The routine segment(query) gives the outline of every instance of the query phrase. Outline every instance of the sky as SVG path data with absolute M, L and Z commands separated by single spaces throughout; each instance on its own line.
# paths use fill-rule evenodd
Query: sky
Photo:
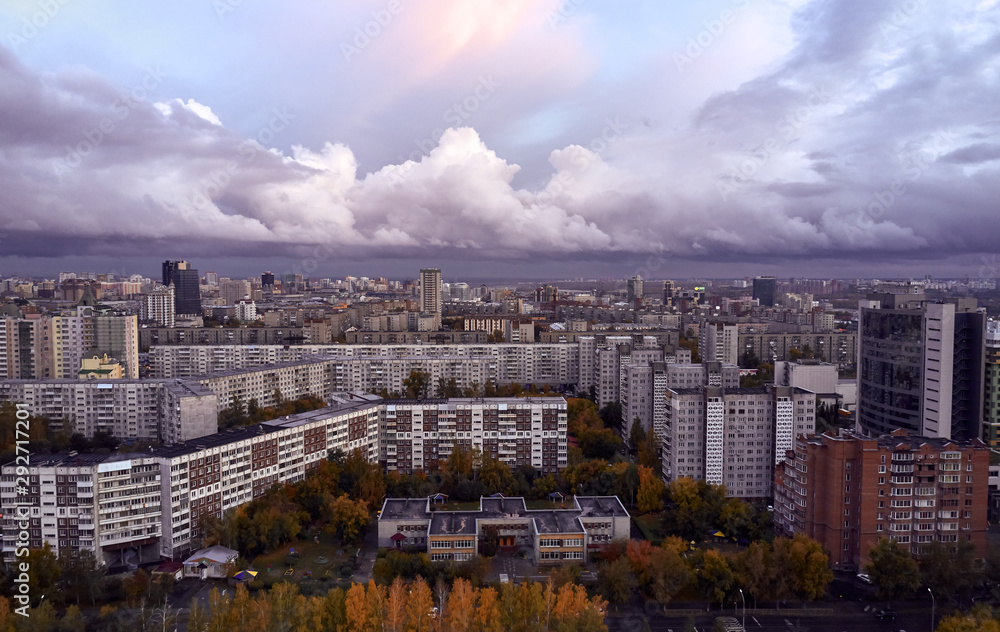
M 1000 11 L 995 0 L 624 0 L 613 3 L 590 0 L 354 0 L 347 2 L 220 0 L 129 2 L 122 0 L 5 0 L 0 6 L 0 275 L 88 271 L 156 276 L 163 259 L 181 259 L 227 276 L 295 272 L 318 277 L 357 274 L 415 277 L 418 267 L 440 266 L 448 278 L 705 277 L 781 276 L 846 277 L 1000 277 Z

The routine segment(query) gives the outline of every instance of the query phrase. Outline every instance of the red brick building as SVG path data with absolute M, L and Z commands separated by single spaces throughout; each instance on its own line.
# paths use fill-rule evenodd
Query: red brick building
M 981 440 L 962 441 L 909 435 L 904 429 L 875 439 L 853 434 L 800 436 L 784 462 L 775 469 L 775 527 L 779 534 L 802 533 L 820 542 L 828 551 L 833 569 L 858 570 L 868 563 L 868 553 L 881 537 L 893 538 L 916 555 L 921 555 L 923 545 L 935 541 L 954 543 L 964 539 L 974 544 L 978 558 L 986 554 L 989 450 Z

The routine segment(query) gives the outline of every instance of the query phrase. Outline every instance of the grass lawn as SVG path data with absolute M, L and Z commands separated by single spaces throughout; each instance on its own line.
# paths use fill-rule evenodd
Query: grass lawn
M 311 539 L 298 540 L 256 557 L 253 561 L 251 567 L 260 573 L 253 583 L 254 587 L 266 586 L 276 581 L 284 580 L 297 582 L 308 576 L 315 580 L 329 579 L 336 580 L 349 579 L 353 569 L 357 547 L 341 544 L 331 536 L 325 534 L 320 536 L 318 543 Z M 292 548 L 299 554 L 298 558 L 292 566 L 293 572 L 287 576 L 286 558 Z
M 661 521 L 662 517 L 660 513 L 650 513 L 652 514 L 633 515 L 633 519 L 639 526 L 644 535 L 647 535 L 653 544 L 659 544 L 666 535 L 665 531 L 661 528 Z

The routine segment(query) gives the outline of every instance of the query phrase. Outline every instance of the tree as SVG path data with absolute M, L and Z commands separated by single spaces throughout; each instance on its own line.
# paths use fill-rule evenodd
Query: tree
M 957 595 L 967 596 L 972 587 L 980 582 L 982 574 L 976 563 L 974 544 L 965 540 L 959 540 L 956 544 L 933 542 L 925 546 L 919 560 L 920 575 L 924 585 L 932 586 L 939 595 L 948 598 Z
M 668 603 L 687 586 L 691 583 L 694 577 L 691 567 L 682 554 L 687 548 L 686 543 L 675 537 L 667 537 L 659 547 L 654 547 L 651 551 L 648 573 L 650 591 L 654 599 L 663 604 Z
M 30 568 L 28 585 L 32 596 L 52 595 L 56 585 L 60 578 L 62 570 L 58 562 L 57 556 L 52 551 L 49 543 L 45 542 L 42 549 L 30 549 L 26 558 Z
M 715 549 L 704 550 L 700 569 L 698 575 L 698 584 L 701 591 L 711 603 L 716 602 L 722 604 L 734 582 L 734 574 L 727 559 Z
M 988 606 L 981 604 L 974 609 L 972 613 L 963 615 L 959 613 L 942 619 L 935 632 L 1000 632 L 1000 625 L 993 610 Z
M 431 378 L 430 373 L 414 370 L 410 372 L 409 377 L 403 380 L 403 386 L 405 390 L 406 397 L 410 399 L 426 399 L 429 393 Z
M 366 594 L 365 587 L 361 584 L 353 583 L 347 593 L 345 605 L 346 607 L 345 617 L 349 629 L 353 631 L 361 632 L 369 629 L 369 615 L 366 602 Z
M 614 561 L 598 564 L 598 584 L 600 592 L 610 603 L 618 605 L 626 603 L 631 599 L 633 592 L 637 586 L 637 580 L 632 572 L 631 565 L 626 557 L 620 557 Z
M 865 567 L 865 571 L 869 576 L 876 589 L 878 598 L 889 601 L 904 597 L 914 592 L 920 586 L 920 578 L 917 565 L 909 551 L 890 538 L 881 538 L 869 553 L 870 562 Z
M 432 624 L 431 613 L 434 605 L 432 592 L 422 577 L 417 576 L 411 584 L 406 610 L 406 631 L 411 632 L 430 632 Z
M 478 632 L 505 632 L 501 622 L 501 614 L 497 592 L 493 587 L 482 588 L 478 591 L 477 602 L 477 607 L 475 611 L 475 625 L 474 629 Z
M 476 591 L 469 582 L 462 578 L 457 578 L 454 583 L 450 594 L 447 612 L 444 616 L 445 628 L 453 632 L 470 632 L 473 628 L 475 619 L 476 597 Z
M 623 428 L 623 411 L 621 403 L 618 400 L 607 404 L 599 410 L 599 415 L 605 427 L 612 430 Z
M 94 554 L 88 550 L 73 551 L 68 548 L 61 548 L 57 559 L 60 567 L 60 577 L 63 581 L 67 600 L 73 600 L 78 605 L 85 599 L 93 606 L 101 594 L 104 584 L 104 572 L 97 564 Z
M 640 481 L 636 499 L 638 510 L 643 513 L 662 511 L 663 507 L 663 498 L 665 487 L 661 478 L 649 467 L 639 466 L 639 477 Z
M 777 571 L 789 579 L 787 586 L 791 594 L 801 599 L 815 600 L 822 598 L 828 585 L 833 579 L 833 573 L 828 567 L 829 557 L 818 542 L 802 534 L 795 534 L 792 539 L 778 538 L 773 543 L 774 563 Z
M 363 500 L 351 500 L 347 495 L 343 494 L 331 500 L 328 504 L 326 514 L 328 521 L 327 530 L 346 542 L 357 541 L 368 524 L 370 517 L 367 503 Z
M 388 632 L 402 632 L 404 624 L 406 623 L 406 601 L 409 597 L 410 590 L 401 576 L 397 575 L 389 588 L 389 592 L 385 602 L 385 613 L 384 617 L 385 629 Z
M 646 433 L 641 424 L 641 421 L 638 417 L 633 420 L 629 435 L 628 444 L 630 454 L 637 455 L 645 442 L 646 438 Z
M 650 432 L 646 433 L 642 444 L 640 445 L 638 455 L 639 464 L 648 467 L 652 468 L 656 471 L 660 471 L 661 467 L 660 444 L 655 433 L 651 430 Z

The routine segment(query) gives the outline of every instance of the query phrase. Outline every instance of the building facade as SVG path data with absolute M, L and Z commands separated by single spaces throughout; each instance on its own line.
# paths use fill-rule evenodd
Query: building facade
M 875 294 L 859 304 L 859 336 L 857 372 L 858 420 L 860 427 L 871 434 L 884 434 L 900 428 L 925 436 L 963 438 L 978 437 L 982 430 L 985 357 L 985 314 L 976 308 L 975 300 L 952 303 L 932 303 L 922 294 Z
M 918 557 L 931 541 L 954 545 L 960 540 L 974 544 L 977 558 L 985 556 L 987 545 L 987 505 L 989 470 L 989 449 L 978 439 L 963 441 L 911 435 L 903 429 L 875 438 L 852 433 L 799 437 L 785 462 L 775 471 L 775 530 L 788 536 L 800 532 L 818 541 L 830 554 L 830 562 L 834 569 L 861 570 L 870 561 L 869 553 L 881 538 L 891 538 Z
M 442 295 L 441 270 L 434 268 L 420 269 L 420 313 L 440 316 L 442 313 Z
M 669 389 L 666 394 L 665 419 L 658 436 L 661 440 L 662 476 L 668 483 L 680 477 L 688 477 L 719 485 L 725 485 L 729 496 L 763 501 L 771 498 L 775 466 L 783 460 L 787 451 L 792 448 L 795 437 L 813 433 L 815 426 L 815 395 L 805 390 L 787 387 L 726 388 L 712 386 L 708 387 Z

